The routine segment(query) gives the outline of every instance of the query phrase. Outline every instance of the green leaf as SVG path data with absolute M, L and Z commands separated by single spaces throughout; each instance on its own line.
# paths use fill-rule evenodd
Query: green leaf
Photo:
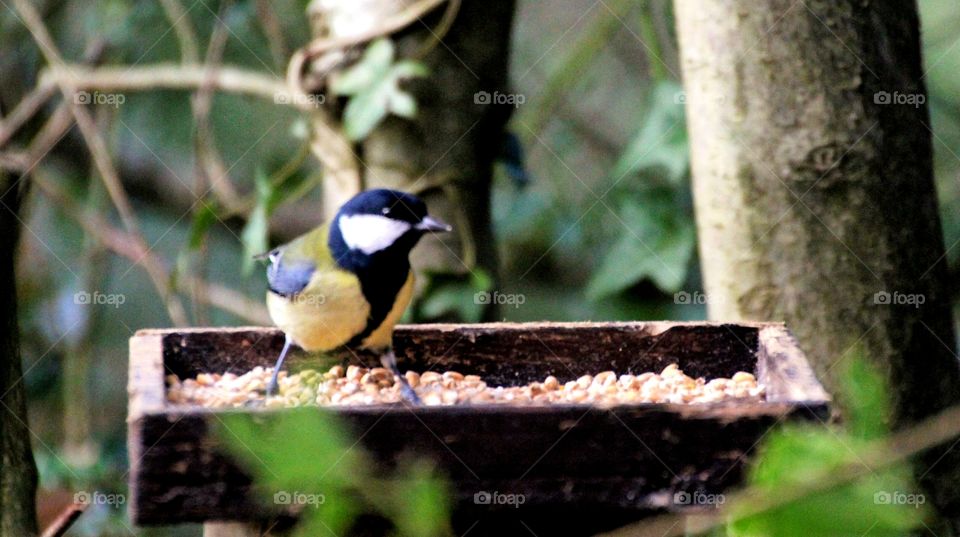
M 217 214 L 209 203 L 203 202 L 194 213 L 188 237 L 187 246 L 189 250 L 193 251 L 200 248 L 212 224 L 217 221 Z
M 666 171 L 666 177 L 669 182 L 676 185 L 681 183 L 686 176 L 689 166 L 688 139 L 684 117 L 684 107 L 677 102 L 677 96 L 682 94 L 682 87 L 674 81 L 661 81 L 655 85 L 647 107 L 647 112 L 642 121 L 642 126 L 629 143 L 614 166 L 611 174 L 613 180 L 617 181 L 626 176 L 635 174 L 644 169 L 658 168 Z
M 412 537 L 437 537 L 449 534 L 448 517 L 447 492 L 443 482 L 435 473 L 432 465 L 422 461 L 417 461 L 402 469 L 402 474 L 397 484 L 400 489 L 395 496 L 399 501 L 398 509 L 390 515 L 401 535 Z
M 350 99 L 345 109 L 343 120 L 345 133 L 352 142 L 363 139 L 377 126 L 388 113 L 387 107 L 389 95 L 381 84 L 369 90 L 360 93 Z
M 478 293 L 487 292 L 491 290 L 493 283 L 492 279 L 483 269 L 475 268 L 471 273 L 470 279 L 466 280 L 459 276 L 448 278 L 438 275 L 432 276 L 426 293 L 419 306 L 420 315 L 425 319 L 436 319 L 451 314 L 455 314 L 465 322 L 472 323 L 479 322 L 482 318 L 485 302 L 478 299 Z
M 648 200 L 642 208 L 634 203 L 625 203 L 618 213 L 617 224 L 626 228 L 618 231 L 620 237 L 604 257 L 599 268 L 593 273 L 587 288 L 587 296 L 595 300 L 618 293 L 634 285 L 645 278 L 649 278 L 662 290 L 669 293 L 678 291 L 685 282 L 695 243 L 695 232 L 692 222 L 669 202 Z
M 389 113 L 408 118 L 414 118 L 418 108 L 412 96 L 400 89 L 399 84 L 402 79 L 427 76 L 428 70 L 423 64 L 408 60 L 400 61 L 392 65 L 394 54 L 394 47 L 389 39 L 384 38 L 376 41 L 370 45 L 359 62 L 336 77 L 331 84 L 332 91 L 340 95 L 347 95 L 351 97 L 344 110 L 343 122 L 346 135 L 350 140 L 355 141 L 365 138 Z
M 399 79 L 418 78 L 429 76 L 429 69 L 422 63 L 410 60 L 404 60 L 396 63 L 392 70 L 392 75 Z
M 256 488 L 266 505 L 286 504 L 298 509 L 301 517 L 295 535 L 346 535 L 356 517 L 367 512 L 386 515 L 403 536 L 438 536 L 448 534 L 448 495 L 444 480 L 435 472 L 431 463 L 412 461 L 400 465 L 400 469 L 386 479 L 374 471 L 375 465 L 368 455 L 350 436 L 347 428 L 332 412 L 315 409 L 297 409 L 255 415 L 227 413 L 218 420 L 216 435 L 229 451 L 254 478 Z M 291 499 L 308 498 L 308 502 L 290 503 Z M 277 494 L 285 495 L 286 501 L 277 501 Z
M 382 38 L 373 42 L 365 51 L 361 60 L 335 77 L 331 84 L 332 91 L 339 95 L 355 95 L 367 90 L 377 82 L 388 76 L 388 72 L 394 55 L 394 47 L 392 41 L 386 38 Z
M 812 493 L 765 512 L 749 514 L 750 504 L 732 505 L 729 534 L 737 537 L 786 536 L 899 536 L 920 525 L 927 514 L 926 499 L 914 484 L 909 466 L 903 465 L 873 469 L 855 481 Z M 881 376 L 868 365 L 859 351 L 855 352 L 842 376 L 841 391 L 846 399 L 847 431 L 828 426 L 790 425 L 773 432 L 759 452 L 759 461 L 750 471 L 749 484 L 763 496 L 790 495 L 796 487 L 808 487 L 848 468 L 864 464 L 862 455 L 868 448 L 875 449 L 877 439 L 882 437 L 882 412 L 876 413 L 885 406 L 886 387 Z
M 255 205 L 249 215 L 240 237 L 243 247 L 242 274 L 249 275 L 255 264 L 253 257 L 268 250 L 269 218 L 279 199 L 279 195 L 268 178 L 259 168 L 255 174 L 255 190 L 257 195 Z
M 417 111 L 417 105 L 415 99 L 407 93 L 398 90 L 391 95 L 389 105 L 390 111 L 399 116 L 407 118 L 415 118 Z
M 868 439 L 881 438 L 890 431 L 887 421 L 890 414 L 884 379 L 880 371 L 865 359 L 862 347 L 858 345 L 842 357 L 841 376 L 844 380 L 837 395 L 838 401 L 845 410 L 845 424 L 852 435 L 859 438 Z

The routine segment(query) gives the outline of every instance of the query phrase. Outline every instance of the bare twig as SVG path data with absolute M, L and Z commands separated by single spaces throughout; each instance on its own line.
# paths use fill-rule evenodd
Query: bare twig
M 130 239 L 145 247 L 146 243 L 141 234 L 132 207 L 109 155 L 106 144 L 89 113 L 74 100 L 76 89 L 69 78 L 58 81 L 58 84 L 65 100 L 65 105 L 69 107 L 92 156 L 97 169 L 111 199 L 130 235 Z M 64 65 L 62 57 L 40 16 L 34 7 L 26 0 L 12 0 L 22 20 L 38 45 L 42 54 L 50 65 Z M 172 321 L 179 326 L 188 324 L 186 313 L 181 302 L 173 293 L 168 281 L 164 279 L 162 266 L 149 262 L 143 264 L 154 285 L 160 292 Z
M 274 63 L 277 68 L 282 68 L 287 58 L 287 47 L 285 41 L 281 24 L 279 19 L 274 11 L 272 2 L 268 0 L 256 0 L 256 8 L 258 19 L 262 28 L 268 44 Z
M 88 212 L 54 181 L 48 178 L 42 170 L 35 170 L 33 174 L 34 184 L 55 203 L 89 235 L 96 238 L 100 244 L 117 254 L 141 266 L 151 263 L 159 266 L 163 266 L 156 254 L 130 238 L 130 234 L 115 227 L 99 214 Z M 218 284 L 206 282 L 198 278 L 188 277 L 182 279 L 179 285 L 186 289 L 192 286 L 203 286 L 210 305 L 257 324 L 271 324 L 264 305 L 247 297 L 241 293 Z M 169 274 L 165 273 L 164 277 L 169 279 Z
M 195 128 L 194 132 L 195 162 L 196 169 L 194 185 L 194 197 L 200 199 L 205 196 L 207 184 L 222 205 L 229 207 L 236 206 L 239 197 L 229 178 L 228 171 L 217 149 L 210 117 L 214 93 L 213 89 L 208 82 L 200 87 L 191 98 L 191 107 L 194 117 Z M 228 28 L 223 20 L 226 12 L 233 3 L 228 1 L 220 5 L 220 15 L 216 16 L 216 22 L 207 49 L 205 61 L 208 71 L 208 80 L 220 64 L 227 40 Z M 194 301 L 194 318 L 203 325 L 208 317 L 206 309 L 206 286 L 193 285 L 189 292 Z M 200 275 L 206 266 L 207 254 L 205 239 L 189 268 Z M 199 210 L 198 205 L 194 204 L 195 210 Z M 173 3 L 177 0 L 166 0 Z
M 188 10 L 184 10 L 179 0 L 160 0 L 163 9 L 175 32 L 180 48 L 181 56 L 183 59 L 184 63 L 195 63 L 199 62 L 199 42 L 188 14 Z
M 57 84 L 67 81 L 77 90 L 130 91 L 154 91 L 161 88 L 187 90 L 193 90 L 206 85 L 218 90 L 255 96 L 310 112 L 314 111 L 316 107 L 287 87 L 281 79 L 253 71 L 231 67 L 221 67 L 212 73 L 203 65 L 182 65 L 167 63 L 159 63 L 150 66 L 136 67 L 104 67 L 92 69 L 74 64 L 48 66 L 40 75 L 40 85 Z
M 6 145 L 19 129 L 37 113 L 56 93 L 57 88 L 54 84 L 41 85 L 36 86 L 23 98 L 9 115 L 0 122 L 0 147 Z M 100 59 L 105 49 L 105 41 L 98 39 L 92 42 L 84 53 L 84 63 L 96 64 Z
M 33 88 L 17 105 L 9 115 L 0 122 L 0 147 L 5 146 L 17 131 L 28 121 L 55 95 L 57 88 L 51 85 L 40 85 Z
M 85 511 L 87 506 L 83 504 L 74 503 L 66 507 L 48 527 L 42 532 L 41 537 L 63 537 L 72 525 Z
M 449 31 L 453 24 L 459 11 L 461 4 L 461 0 L 450 0 L 441 20 L 435 29 L 431 31 L 431 38 L 425 43 L 420 48 L 414 56 L 418 59 L 422 59 L 439 44 Z
M 207 182 L 220 203 L 226 207 L 234 207 L 238 201 L 238 195 L 228 175 L 228 170 L 217 150 L 214 135 L 209 116 L 215 88 L 208 82 L 198 88 L 191 100 L 191 106 L 195 120 L 196 128 L 194 138 L 199 170 L 198 177 L 205 175 Z M 228 36 L 228 29 L 222 17 L 218 15 L 216 24 L 209 43 L 205 61 L 208 72 L 207 81 L 212 78 L 219 66 Z M 230 2 L 225 2 L 220 8 L 223 13 L 229 8 Z
M 344 49 L 367 42 L 378 37 L 391 34 L 409 25 L 447 0 L 419 0 L 400 11 L 383 18 L 376 26 L 366 31 L 347 36 L 327 37 L 318 37 L 292 54 L 288 64 L 286 76 L 288 86 L 303 91 L 301 80 L 304 68 L 309 62 L 326 52 L 339 49 Z

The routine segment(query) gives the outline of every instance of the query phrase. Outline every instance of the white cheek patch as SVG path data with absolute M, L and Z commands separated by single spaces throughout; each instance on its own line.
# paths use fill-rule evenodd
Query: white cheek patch
M 395 241 L 411 229 L 411 225 L 405 222 L 377 215 L 361 214 L 360 215 L 340 216 L 339 221 L 339 227 L 344 240 L 349 248 L 360 251 L 368 255 L 391 246 Z

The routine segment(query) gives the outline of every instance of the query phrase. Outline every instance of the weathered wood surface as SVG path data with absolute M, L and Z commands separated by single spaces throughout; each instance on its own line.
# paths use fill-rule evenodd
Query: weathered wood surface
M 386 469 L 411 450 L 435 460 L 451 479 L 458 507 L 457 520 L 488 516 L 509 521 L 518 516 L 535 525 L 547 520 L 570 521 L 590 513 L 605 513 L 612 523 L 635 519 L 650 511 L 688 509 L 673 500 L 676 492 L 719 492 L 741 480 L 745 458 L 768 428 L 784 419 L 825 419 L 828 399 L 786 330 L 775 324 L 656 323 L 500 323 L 479 325 L 425 325 L 398 327 L 394 340 L 402 368 L 458 371 L 483 375 L 490 383 L 519 384 L 554 373 L 561 381 L 608 369 L 638 373 L 678 363 L 688 374 L 707 377 L 728 376 L 739 370 L 755 371 L 770 393 L 769 401 L 704 405 L 637 405 L 602 408 L 581 405 L 519 406 L 484 405 L 407 409 L 389 405 L 316 410 L 340 415 L 362 438 L 362 443 Z M 214 410 L 166 406 L 162 374 L 194 375 L 199 372 L 243 372 L 257 365 L 271 365 L 282 344 L 282 334 L 269 328 L 142 330 L 131 341 L 131 405 L 130 410 L 131 518 L 140 525 L 210 520 L 253 520 L 274 515 L 252 499 L 250 479 L 221 453 L 208 433 L 217 420 Z M 526 495 L 522 507 L 475 505 L 473 495 L 483 491 Z M 250 409 L 269 418 L 270 412 Z

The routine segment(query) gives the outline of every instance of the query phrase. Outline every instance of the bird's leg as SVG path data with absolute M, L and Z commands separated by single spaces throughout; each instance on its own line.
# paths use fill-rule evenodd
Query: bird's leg
M 416 393 L 407 381 L 404 375 L 400 372 L 396 362 L 396 357 L 392 349 L 381 355 L 381 362 L 383 366 L 391 371 L 395 376 L 400 386 L 401 394 L 410 404 L 418 405 L 422 404 Z
M 270 381 L 267 387 L 266 393 L 266 397 L 269 397 L 275 393 L 279 393 L 278 377 L 281 367 L 288 352 L 293 342 L 288 335 L 285 338 L 285 342 L 283 348 L 277 361 Z

